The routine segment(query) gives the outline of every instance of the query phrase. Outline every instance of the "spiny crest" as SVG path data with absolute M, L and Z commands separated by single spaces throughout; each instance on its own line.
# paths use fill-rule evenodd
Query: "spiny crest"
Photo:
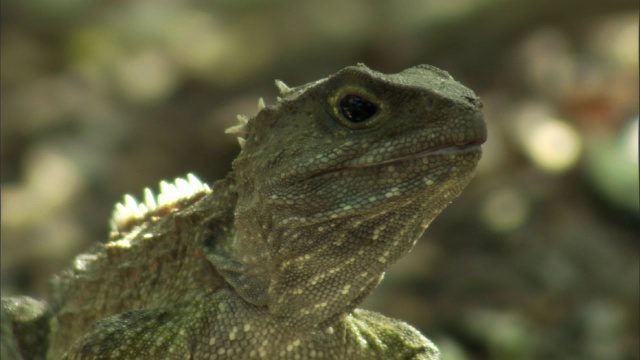
M 251 120 L 247 115 L 237 114 L 238 124 L 230 127 L 225 130 L 225 133 L 230 134 L 236 135 L 241 148 L 243 147 L 246 141 L 243 136 L 248 135 L 248 130 L 247 125 Z M 285 96 L 291 93 L 292 89 L 283 82 L 279 80 L 275 80 L 275 84 L 279 90 L 281 96 Z M 263 98 L 259 98 L 258 103 L 258 111 L 263 110 L 266 106 Z M 279 101 L 283 98 L 279 97 L 276 99 Z
M 291 93 L 292 89 L 283 82 L 284 81 L 279 80 L 275 80 L 275 83 L 277 87 L 279 90 L 281 96 L 285 96 Z
M 201 181 L 194 174 L 188 173 L 186 178 L 176 178 L 172 184 L 164 180 L 160 182 L 160 192 L 156 197 L 149 188 L 144 188 L 144 202 L 139 202 L 132 196 L 128 194 L 124 196 L 123 201 L 115 204 L 112 216 L 110 222 L 112 233 L 116 233 L 125 232 L 146 219 L 150 216 L 166 213 L 174 208 L 181 202 L 212 191 L 209 186 Z

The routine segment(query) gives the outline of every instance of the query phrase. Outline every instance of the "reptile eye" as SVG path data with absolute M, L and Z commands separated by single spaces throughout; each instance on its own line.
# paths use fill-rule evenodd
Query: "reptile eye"
M 366 121 L 375 115 L 378 111 L 377 106 L 371 102 L 357 95 L 347 95 L 341 99 L 339 103 L 341 113 L 347 120 L 353 123 L 360 123 Z

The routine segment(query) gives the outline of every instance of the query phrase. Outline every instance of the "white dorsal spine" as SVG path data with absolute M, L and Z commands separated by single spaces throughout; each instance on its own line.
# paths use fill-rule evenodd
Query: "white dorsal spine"
M 116 233 L 121 231 L 132 222 L 140 221 L 149 215 L 153 215 L 153 213 L 160 212 L 174 205 L 183 200 L 190 198 L 199 193 L 207 193 L 211 192 L 210 187 L 197 178 L 194 174 L 190 173 L 184 178 L 176 178 L 172 184 L 166 181 L 160 181 L 160 192 L 157 196 L 148 188 L 144 188 L 144 202 L 138 202 L 136 198 L 128 194 L 123 197 L 123 201 L 115 204 L 112 216 L 110 221 L 111 231 Z
M 291 91 L 290 87 L 286 85 L 283 81 L 279 80 L 275 80 L 275 83 L 278 89 L 279 89 L 280 95 L 284 96 L 288 95 Z

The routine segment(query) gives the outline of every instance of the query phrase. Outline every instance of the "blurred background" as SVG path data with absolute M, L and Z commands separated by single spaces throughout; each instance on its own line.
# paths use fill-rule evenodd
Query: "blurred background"
M 396 72 L 421 62 L 439 66 L 476 91 L 484 101 L 490 136 L 476 178 L 465 192 L 432 225 L 410 255 L 396 264 L 364 306 L 411 323 L 438 344 L 447 360 L 494 359 L 637 359 L 640 345 L 638 158 L 638 0 L 427 0 L 327 0 L 323 1 L 177 0 L 90 1 L 6 0 L 0 4 L 1 96 L 1 294 L 27 294 L 46 299 L 48 279 L 94 242 L 106 240 L 111 209 L 125 192 L 141 197 L 143 187 L 192 172 L 208 182 L 224 177 L 239 149 L 234 137 L 222 133 L 224 129 L 236 123 L 235 114 L 256 114 L 258 96 L 272 104 L 277 94 L 274 78 L 295 86 L 321 78 L 360 61 L 382 72 Z

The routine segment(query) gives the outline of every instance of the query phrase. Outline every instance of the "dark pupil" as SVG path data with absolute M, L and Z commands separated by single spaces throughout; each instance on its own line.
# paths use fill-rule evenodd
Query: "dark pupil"
M 346 95 L 340 102 L 340 109 L 342 113 L 345 118 L 352 122 L 357 123 L 363 122 L 369 119 L 377 113 L 377 109 L 374 104 L 358 96 L 354 95 Z

